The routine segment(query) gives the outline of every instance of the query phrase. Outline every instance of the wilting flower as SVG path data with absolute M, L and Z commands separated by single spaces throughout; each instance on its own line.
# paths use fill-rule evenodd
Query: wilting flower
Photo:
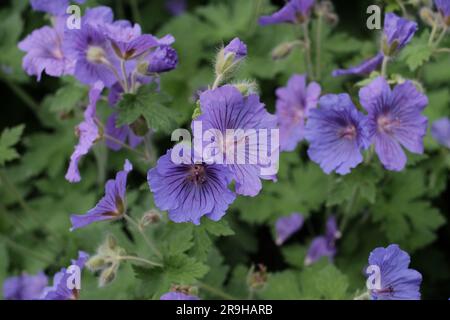
M 360 65 L 346 69 L 340 69 L 333 71 L 333 76 L 337 76 L 353 74 L 368 74 L 377 69 L 382 63 L 385 56 L 391 57 L 398 53 L 400 50 L 408 44 L 418 29 L 417 23 L 400 17 L 392 13 L 388 13 L 385 15 L 384 28 L 384 32 L 382 50 L 375 56 L 365 61 Z
M 278 125 L 280 129 L 280 151 L 293 151 L 297 145 L 304 137 L 304 131 L 305 121 L 308 116 L 311 109 L 316 108 L 321 91 L 319 83 L 313 82 L 307 85 L 306 80 L 306 75 L 293 75 L 289 80 L 287 86 L 276 90 L 277 99 L 276 104 L 276 113 L 278 120 Z
M 18 44 L 19 49 L 26 52 L 22 62 L 24 70 L 26 71 L 28 75 L 36 75 L 39 82 L 43 71 L 50 76 L 58 77 L 64 75 L 73 73 L 73 63 L 64 53 L 62 44 L 64 33 L 64 27 L 65 19 L 61 18 L 57 18 L 54 27 L 45 26 L 34 31 Z
M 193 157 L 191 150 L 179 155 L 183 159 L 182 163 L 175 163 L 172 159 L 178 155 L 172 155 L 173 151 L 171 148 L 164 156 L 160 157 L 155 168 L 148 171 L 148 183 L 151 190 L 154 194 L 154 201 L 159 209 L 168 211 L 169 217 L 173 222 L 191 222 L 198 225 L 202 216 L 205 216 L 212 220 L 217 221 L 225 214 L 228 207 L 235 199 L 235 194 L 227 188 L 231 178 L 231 174 L 226 166 L 217 164 L 195 163 Z
M 409 255 L 396 244 L 392 244 L 386 248 L 380 247 L 375 249 L 370 253 L 369 260 L 369 265 L 378 267 L 380 272 L 379 276 L 380 282 L 380 288 L 372 289 L 369 291 L 373 300 L 417 300 L 421 298 L 420 289 L 422 278 L 420 273 L 413 269 L 409 269 L 410 259 Z
M 42 272 L 34 275 L 23 274 L 19 276 L 12 277 L 5 279 L 3 286 L 3 295 L 4 299 L 9 300 L 36 300 L 40 298 L 44 289 L 48 283 L 48 279 L 46 275 Z
M 327 221 L 326 228 L 326 232 L 324 236 L 319 236 L 314 238 L 308 250 L 305 260 L 305 265 L 310 265 L 318 261 L 323 257 L 327 257 L 331 260 L 333 259 L 336 253 L 336 247 L 335 243 L 337 239 L 339 239 L 341 235 L 338 229 L 336 220 L 334 216 L 331 216 Z
M 435 0 L 435 4 L 437 8 L 441 14 L 444 22 L 447 26 L 450 26 L 450 1 L 448 0 Z
M 444 146 L 448 148 L 450 148 L 450 119 L 448 118 L 443 118 L 434 122 L 431 129 L 431 133 L 434 139 L 439 143 Z
M 84 113 L 84 121 L 79 124 L 76 129 L 77 134 L 79 137 L 79 142 L 75 147 L 75 149 L 71 156 L 69 167 L 65 176 L 66 180 L 73 183 L 81 181 L 81 177 L 78 168 L 78 164 L 81 158 L 88 153 L 91 147 L 92 147 L 96 140 L 100 138 L 100 132 L 96 122 L 96 106 L 104 87 L 103 83 L 97 81 L 91 88 L 89 94 L 89 104 Z
M 272 146 L 268 136 L 265 142 L 260 137 L 258 131 L 264 132 L 266 136 L 271 135 L 271 130 L 276 128 L 276 117 L 268 113 L 256 94 L 244 96 L 234 86 L 226 85 L 216 89 L 203 92 L 200 97 L 201 114 L 195 121 L 202 124 L 203 132 L 208 131 L 221 132 L 214 136 L 219 155 L 230 169 L 236 182 L 236 192 L 241 195 L 256 196 L 260 191 L 262 187 L 260 179 L 275 179 L 273 174 L 268 175 L 264 174 L 264 169 L 271 165 L 268 153 L 273 154 L 278 152 L 278 146 Z M 233 159 L 227 159 L 227 154 L 234 155 Z M 237 134 L 230 137 L 229 132 Z M 239 139 L 239 132 L 244 135 Z
M 60 272 L 56 273 L 53 280 L 53 286 L 45 288 L 43 293 L 40 299 L 47 300 L 77 300 L 79 297 L 79 292 L 80 290 L 76 288 L 75 283 L 71 283 L 71 271 L 63 267 Z M 84 268 L 85 264 L 89 257 L 87 253 L 79 251 L 77 260 L 72 260 L 72 266 L 78 267 L 80 271 Z
M 131 128 L 127 125 L 122 126 L 117 128 L 116 125 L 117 113 L 114 112 L 108 119 L 106 124 L 105 131 L 105 138 L 106 144 L 111 150 L 118 151 L 122 148 L 124 143 L 128 142 L 128 144 L 131 148 L 135 148 L 143 142 L 143 138 L 136 135 Z
M 296 232 L 302 228 L 304 220 L 304 218 L 301 214 L 297 213 L 292 213 L 291 215 L 279 218 L 276 222 L 276 227 L 275 225 L 276 233 L 276 244 L 281 245 L 290 237 Z
M 315 0 L 290 0 L 283 8 L 273 14 L 269 16 L 264 16 L 259 19 L 259 24 L 264 25 L 284 23 L 294 23 L 292 24 L 302 23 L 308 20 L 315 2 Z
M 187 0 L 165 0 L 165 6 L 168 11 L 173 15 L 176 16 L 180 15 L 186 11 L 187 7 Z
M 427 119 L 421 113 L 428 103 L 427 97 L 418 91 L 412 82 L 408 81 L 398 85 L 392 90 L 386 80 L 382 77 L 379 77 L 367 86 L 361 89 L 359 94 L 361 104 L 368 112 L 368 120 L 367 125 L 370 137 L 375 142 L 375 150 L 380 160 L 386 169 L 396 171 L 400 171 L 404 169 L 407 159 L 405 154 L 401 146 L 413 153 L 422 154 L 424 149 L 423 144 L 423 139 L 427 131 Z
M 181 292 L 171 292 L 163 294 L 160 298 L 160 300 L 200 300 L 198 297 L 191 295 L 186 294 Z
M 33 10 L 38 11 L 46 12 L 56 16 L 61 15 L 65 15 L 66 11 L 70 4 L 70 0 L 31 0 L 30 2 L 33 9 Z M 84 0 L 73 0 L 73 2 L 80 4 L 84 3 L 86 1 Z
M 123 171 L 119 171 L 116 175 L 115 179 L 111 179 L 106 182 L 105 189 L 105 195 L 98 203 L 95 207 L 83 215 L 72 215 L 70 217 L 72 225 L 71 231 L 85 226 L 97 221 L 114 220 L 123 217 L 126 211 L 126 186 L 128 173 L 132 170 L 132 164 L 127 160 L 125 160 Z
M 335 95 L 331 94 L 322 97 L 319 101 L 320 108 L 311 110 L 308 121 L 306 126 L 305 135 L 310 144 L 308 151 L 309 158 L 319 164 L 325 173 L 329 174 L 333 171 L 343 175 L 347 174 L 354 168 L 364 160 L 361 151 L 365 149 L 369 146 L 369 138 L 367 130 L 366 117 L 356 109 L 348 94 L 343 94 Z

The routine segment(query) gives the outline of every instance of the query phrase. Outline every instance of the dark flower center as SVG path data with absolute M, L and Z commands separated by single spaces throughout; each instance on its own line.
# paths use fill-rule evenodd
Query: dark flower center
M 115 211 L 111 211 L 103 213 L 104 216 L 116 217 L 120 217 L 125 211 L 125 206 L 123 201 L 120 197 L 116 197 L 115 201 L 116 209 Z
M 189 174 L 187 178 L 190 181 L 196 184 L 202 184 L 206 182 L 206 171 L 204 165 L 200 164 L 194 164 L 189 170 Z
M 389 287 L 378 290 L 373 290 L 378 294 L 391 294 L 391 296 L 394 292 L 394 288 L 391 286 L 387 286 Z

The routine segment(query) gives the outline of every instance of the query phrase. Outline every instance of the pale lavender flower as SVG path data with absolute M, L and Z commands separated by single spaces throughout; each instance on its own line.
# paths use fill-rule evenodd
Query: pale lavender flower
M 106 125 L 105 130 L 106 138 L 105 136 L 106 144 L 110 149 L 114 151 L 118 151 L 122 149 L 124 143 L 128 143 L 129 146 L 134 149 L 143 142 L 143 138 L 136 135 L 130 127 L 126 125 L 120 127 L 116 127 L 117 113 L 114 111 L 108 119 Z M 110 138 L 111 136 L 114 140 Z
M 152 73 L 161 73 L 170 71 L 176 68 L 178 61 L 178 56 L 176 50 L 168 45 L 162 45 L 157 48 L 150 53 L 146 59 L 149 63 L 148 71 Z
M 96 104 L 100 97 L 104 87 L 103 82 L 96 82 L 91 88 L 89 94 L 89 104 L 84 113 L 84 120 L 77 126 L 76 131 L 79 138 L 79 142 L 76 146 L 72 155 L 71 155 L 69 167 L 65 176 L 66 180 L 72 183 L 79 182 L 81 178 L 78 167 L 78 163 L 83 156 L 87 154 L 97 139 L 100 139 L 100 132 L 96 120 Z
M 132 164 L 126 159 L 123 170 L 117 173 L 115 179 L 111 179 L 106 182 L 105 189 L 105 195 L 98 203 L 95 207 L 83 215 L 72 215 L 70 217 L 72 225 L 71 231 L 84 227 L 94 222 L 108 220 L 114 220 L 122 218 L 126 211 L 126 186 L 128 173 L 132 170 Z
M 319 101 L 320 108 L 311 110 L 308 121 L 306 126 L 305 135 L 310 144 L 308 151 L 309 158 L 319 164 L 324 172 L 329 174 L 333 171 L 342 175 L 347 174 L 364 160 L 361 151 L 367 149 L 369 145 L 369 138 L 366 126 L 367 118 L 356 109 L 348 94 L 341 94 L 337 95 L 331 94 L 322 97 Z
M 380 273 L 381 287 L 377 289 L 371 289 L 370 293 L 373 300 L 421 300 L 420 287 L 422 280 L 422 275 L 417 271 L 413 269 L 409 269 L 410 259 L 409 255 L 405 251 L 401 250 L 399 246 L 395 244 L 391 244 L 386 248 L 381 247 L 375 249 L 370 253 L 369 260 L 369 265 L 379 267 Z
M 247 47 L 245 43 L 243 42 L 238 38 L 234 38 L 228 45 L 223 48 L 225 56 L 232 54 L 234 55 L 234 62 L 240 61 L 241 60 L 247 56 Z
M 181 292 L 170 292 L 163 294 L 160 298 L 160 300 L 200 300 L 198 297 L 191 295 L 186 294 Z
M 440 144 L 448 148 L 450 148 L 450 119 L 448 118 L 443 118 L 434 122 L 431 129 L 431 133 L 434 139 Z
M 292 213 L 291 215 L 279 218 L 276 222 L 275 228 L 276 232 L 276 243 L 278 246 L 282 245 L 285 241 L 302 228 L 304 222 L 304 218 L 301 214 L 297 213 Z
M 187 7 L 187 0 L 165 0 L 165 6 L 168 11 L 173 15 L 176 16 L 180 15 L 186 11 Z
M 284 23 L 291 23 L 296 24 L 305 22 L 309 17 L 311 13 L 313 7 L 315 3 L 315 0 L 289 0 L 283 8 L 273 14 L 269 16 L 264 16 L 259 19 L 259 24 L 264 26 L 264 25 Z
M 359 93 L 361 105 L 368 111 L 368 120 L 367 125 L 370 137 L 375 142 L 375 150 L 380 160 L 386 169 L 396 171 L 400 171 L 404 169 L 407 159 L 402 146 L 413 153 L 422 154 L 424 150 L 423 139 L 427 131 L 427 118 L 421 114 L 422 110 L 428 105 L 428 100 L 426 96 L 417 90 L 413 83 L 409 81 L 398 85 L 392 90 L 386 80 L 382 77 L 379 77 L 367 86 L 361 89 Z
M 278 125 L 280 129 L 280 151 L 293 151 L 299 142 L 303 140 L 304 136 L 304 131 L 305 121 L 309 114 L 310 110 L 316 108 L 321 91 L 319 83 L 313 82 L 307 85 L 306 79 L 306 75 L 293 75 L 289 80 L 287 86 L 276 90 L 277 99 L 276 104 L 276 113 L 278 120 Z
M 338 69 L 333 71 L 332 74 L 334 77 L 346 75 L 360 75 L 369 74 L 373 71 L 374 71 L 382 64 L 384 57 L 383 53 L 378 53 L 377 55 L 364 61 L 359 65 L 351 67 L 347 69 Z
M 310 265 L 318 261 L 323 257 L 328 257 L 331 262 L 333 260 L 336 253 L 336 240 L 340 238 L 341 234 L 337 226 L 336 219 L 334 216 L 330 216 L 327 221 L 326 226 L 326 231 L 324 236 L 319 236 L 314 238 L 308 250 L 305 260 L 305 265 Z
M 62 268 L 60 272 L 56 273 L 53 280 L 53 286 L 45 288 L 41 297 L 42 300 L 76 300 L 79 298 L 80 290 L 76 289 L 77 288 L 72 289 L 67 285 L 70 284 L 70 276 L 72 275 L 66 268 Z M 85 264 L 89 258 L 88 254 L 82 251 L 79 251 L 77 260 L 72 260 L 72 265 L 77 267 L 81 270 L 84 268 Z
M 4 299 L 9 300 L 36 300 L 40 298 L 44 289 L 48 283 L 48 279 L 46 275 L 42 272 L 35 275 L 29 275 L 25 273 L 18 276 L 8 278 L 4 280 L 3 287 L 3 295 Z

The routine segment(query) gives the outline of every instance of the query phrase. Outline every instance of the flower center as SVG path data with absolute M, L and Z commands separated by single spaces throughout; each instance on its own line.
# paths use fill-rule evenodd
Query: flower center
M 356 137 L 357 133 L 356 128 L 354 125 L 349 125 L 343 129 L 340 133 L 341 138 L 347 139 L 348 140 L 352 140 Z
M 389 118 L 388 116 L 383 115 L 377 118 L 377 125 L 380 132 L 387 133 L 392 133 L 393 130 L 395 126 L 396 126 L 400 123 L 399 122 L 398 120 Z
M 87 52 L 86 56 L 88 61 L 92 63 L 103 63 L 106 61 L 105 52 L 103 49 L 103 48 L 96 46 L 90 46 L 87 51 Z
M 194 164 L 189 170 L 188 180 L 196 184 L 202 184 L 206 182 L 206 171 L 204 166 L 200 164 Z

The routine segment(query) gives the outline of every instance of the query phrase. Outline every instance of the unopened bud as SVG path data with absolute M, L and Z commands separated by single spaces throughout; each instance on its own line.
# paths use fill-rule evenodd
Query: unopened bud
M 243 82 L 235 83 L 233 83 L 233 87 L 234 86 L 240 91 L 243 96 L 247 96 L 251 94 L 254 94 L 258 92 L 258 87 L 255 81 L 243 81 Z
M 285 58 L 292 52 L 293 48 L 301 44 L 301 42 L 299 41 L 294 41 L 292 42 L 285 42 L 280 44 L 273 49 L 271 55 L 273 60 L 279 60 Z
M 156 210 L 150 210 L 150 211 L 144 214 L 141 219 L 139 225 L 141 229 L 142 229 L 152 224 L 156 224 L 157 223 L 161 220 L 161 214 Z
M 234 72 L 241 61 L 246 57 L 247 53 L 247 48 L 246 44 L 239 39 L 235 37 L 228 45 L 220 50 L 217 55 L 216 59 L 215 70 L 216 76 L 220 75 L 223 78 L 229 77 Z
M 86 266 L 89 270 L 93 271 L 97 271 L 103 269 L 107 264 L 107 263 L 103 257 L 99 255 L 96 255 L 91 258 L 86 262 Z
M 145 75 L 147 75 L 149 66 L 150 63 L 148 61 L 142 60 L 144 61 L 140 61 L 137 66 L 137 70 L 140 74 Z
M 99 279 L 99 287 L 103 287 L 111 283 L 115 279 L 117 271 L 117 266 L 113 265 L 108 268 L 104 269 L 101 273 Z
M 254 291 L 263 289 L 268 279 L 267 268 L 262 264 L 258 264 L 257 268 L 259 269 L 255 271 L 255 267 L 253 265 L 252 267 L 247 278 L 247 283 L 250 289 Z
M 427 7 L 424 7 L 420 9 L 420 16 L 423 22 L 430 26 L 432 26 L 435 24 L 435 20 L 436 18 L 435 14 L 431 9 Z

